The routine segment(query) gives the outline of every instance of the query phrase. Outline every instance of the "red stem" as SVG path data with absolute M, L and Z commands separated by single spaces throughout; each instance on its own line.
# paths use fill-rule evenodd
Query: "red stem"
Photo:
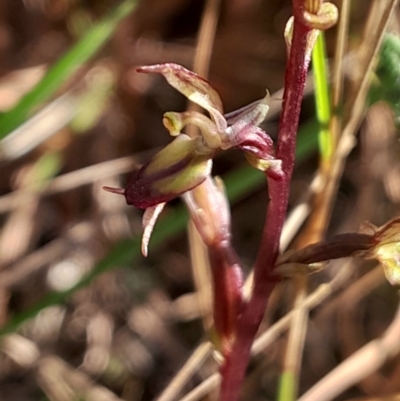
M 221 350 L 224 356 L 229 354 L 232 341 L 237 329 L 237 320 L 242 311 L 243 305 L 243 296 L 242 292 L 243 282 L 243 276 L 239 258 L 230 243 L 223 243 L 208 247 L 212 274 L 213 274 L 214 322 L 215 328 L 221 342 Z
M 254 283 L 252 295 L 242 314 L 238 319 L 236 338 L 221 370 L 222 380 L 220 395 L 220 401 L 237 401 L 250 356 L 250 350 L 268 302 L 269 297 L 276 283 L 276 279 L 272 275 L 279 249 L 279 241 L 287 210 L 290 183 L 295 159 L 296 136 L 301 106 L 310 58 L 307 41 L 310 30 L 295 18 L 291 49 L 285 77 L 285 87 L 277 147 L 277 158 L 282 160 L 282 166 L 285 176 L 280 180 L 268 179 L 269 189 L 269 202 L 263 236 L 255 266 Z

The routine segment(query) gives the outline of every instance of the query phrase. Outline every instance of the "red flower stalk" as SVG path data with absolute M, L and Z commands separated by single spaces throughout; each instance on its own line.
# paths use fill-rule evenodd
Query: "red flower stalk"
M 215 344 L 223 355 L 228 355 L 237 329 L 237 321 L 242 311 L 243 303 L 243 296 L 242 292 L 243 280 L 242 268 L 239 258 L 231 244 L 230 214 L 229 207 L 221 180 L 209 178 L 189 193 L 184 194 L 183 198 L 189 210 L 191 218 L 200 234 L 202 239 L 208 248 L 213 284 L 213 310 L 215 335 L 211 337 L 216 339 Z
M 239 399 L 239 391 L 243 380 L 250 355 L 250 349 L 263 316 L 270 294 L 276 283 L 276 277 L 273 273 L 279 250 L 279 240 L 286 215 L 291 177 L 295 158 L 295 146 L 302 98 L 312 49 L 318 33 L 317 29 L 327 28 L 333 25 L 337 19 L 337 8 L 328 2 L 321 5 L 322 1 L 300 0 L 293 0 L 294 18 L 289 21 L 286 31 L 286 38 L 289 58 L 286 70 L 283 106 L 280 121 L 276 158 L 282 161 L 283 180 L 273 180 L 267 177 L 269 185 L 269 200 L 262 241 L 255 266 L 253 291 L 250 299 L 238 321 L 238 330 L 230 354 L 226 357 L 222 370 L 222 381 L 220 395 L 220 401 L 235 401 Z

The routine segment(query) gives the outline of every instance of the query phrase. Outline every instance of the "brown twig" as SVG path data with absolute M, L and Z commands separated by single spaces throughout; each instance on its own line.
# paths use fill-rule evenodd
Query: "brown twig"
M 209 342 L 202 342 L 196 349 L 192 354 L 185 364 L 170 382 L 163 392 L 157 397 L 155 401 L 170 401 L 176 398 L 176 397 L 181 391 L 184 386 L 201 364 L 208 358 L 212 351 L 213 345 Z
M 316 242 L 322 238 L 326 230 L 330 217 L 340 179 L 342 175 L 346 159 L 351 150 L 355 144 L 354 136 L 363 116 L 365 108 L 365 101 L 369 89 L 371 74 L 375 65 L 376 56 L 379 50 L 382 39 L 386 29 L 387 24 L 397 2 L 396 0 L 386 0 L 384 4 L 380 4 L 383 9 L 380 19 L 378 20 L 376 29 L 370 29 L 366 31 L 360 51 L 357 64 L 360 68 L 357 80 L 354 85 L 354 96 L 348 106 L 344 108 L 350 110 L 346 124 L 342 133 L 338 144 L 336 150 L 332 155 L 331 162 L 324 173 L 325 179 L 325 184 L 320 194 L 316 199 L 314 213 L 307 227 L 305 238 L 307 237 L 309 242 Z M 376 21 L 378 17 L 374 14 L 370 19 Z M 375 7 L 372 7 L 370 13 L 375 13 Z M 338 129 L 337 125 L 334 129 Z
M 209 260 L 206 246 L 193 223 L 189 223 L 188 228 L 191 257 L 191 263 L 195 285 L 199 294 L 202 309 L 204 313 L 203 320 L 203 328 L 207 331 L 211 329 L 212 321 L 212 293 L 211 288 L 212 286 Z M 193 62 L 193 71 L 207 79 L 219 15 L 220 4 L 220 0 L 207 0 L 203 14 L 197 38 L 196 50 Z M 189 137 L 193 135 L 193 131 L 198 129 L 193 125 L 187 127 Z M 188 110 L 198 110 L 201 108 L 190 102 Z
M 363 347 L 343 362 L 328 374 L 302 396 L 298 401 L 328 401 L 333 399 L 347 389 L 378 369 L 389 359 L 393 357 L 400 352 L 400 344 L 399 340 L 400 334 L 400 304 L 397 312 L 391 324 L 381 338 L 372 341 Z
M 42 196 L 47 196 L 73 189 L 79 186 L 90 184 L 97 180 L 110 177 L 129 172 L 138 165 L 137 164 L 134 157 L 130 156 L 96 164 L 68 173 L 59 176 L 55 178 L 46 185 L 44 185 L 39 189 L 37 189 L 35 193 Z M 0 197 L 0 213 L 5 213 L 24 203 L 26 199 L 26 192 L 21 189 Z

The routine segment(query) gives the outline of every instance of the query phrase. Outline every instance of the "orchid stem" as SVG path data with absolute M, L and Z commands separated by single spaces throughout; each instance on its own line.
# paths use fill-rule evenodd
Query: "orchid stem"
M 294 401 L 297 397 L 301 364 L 305 337 L 306 337 L 308 321 L 308 311 L 304 308 L 299 308 L 295 306 L 302 304 L 302 303 L 307 294 L 308 278 L 307 276 L 294 277 L 293 285 L 295 293 L 294 309 L 296 308 L 296 312 L 292 320 L 288 336 L 282 373 L 279 385 L 278 394 L 278 401 Z M 328 71 L 326 63 L 326 56 L 324 32 L 320 32 L 312 52 L 312 60 L 315 91 L 315 103 L 316 113 L 319 124 L 319 140 L 320 160 L 322 171 L 326 172 L 329 167 L 335 144 L 330 133 L 329 126 L 331 114 L 330 98 L 328 80 Z
M 268 179 L 270 200 L 268 206 L 262 241 L 255 266 L 254 275 L 254 285 L 251 297 L 238 321 L 238 330 L 230 353 L 226 358 L 222 371 L 222 380 L 220 396 L 220 401 L 237 401 L 239 397 L 239 391 L 244 377 L 250 354 L 250 349 L 261 321 L 271 293 L 277 281 L 273 276 L 273 271 L 278 254 L 280 237 L 287 210 L 290 183 L 295 159 L 295 146 L 301 106 L 310 58 L 308 47 L 308 37 L 311 29 L 304 25 L 295 18 L 294 22 L 291 49 L 285 77 L 285 88 L 283 100 L 283 107 L 280 122 L 277 149 L 277 158 L 282 160 L 282 169 L 285 176 L 280 180 Z

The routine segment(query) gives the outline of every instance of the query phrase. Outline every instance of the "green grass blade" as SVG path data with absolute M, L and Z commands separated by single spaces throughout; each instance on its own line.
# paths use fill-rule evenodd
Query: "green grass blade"
M 375 74 L 375 76 L 370 89 L 368 101 L 370 105 L 382 100 L 388 103 L 389 105 L 395 113 L 395 121 L 398 126 L 400 123 L 400 38 L 398 35 L 391 33 L 387 33 L 383 39 L 379 56 L 379 60 Z
M 298 383 L 298 379 L 291 371 L 286 371 L 281 374 L 279 381 L 277 401 L 288 401 L 295 400 L 297 391 L 296 391 Z
M 315 87 L 315 101 L 317 118 L 320 125 L 319 136 L 320 151 L 322 160 L 330 160 L 333 150 L 332 138 L 330 134 L 329 127 L 331 116 L 331 109 L 328 78 L 328 72 L 326 64 L 326 56 L 324 32 L 320 32 L 312 53 L 312 62 Z
M 68 79 L 103 46 L 113 33 L 121 20 L 134 10 L 138 0 L 125 0 L 117 7 L 103 20 L 95 24 L 72 49 L 65 54 L 61 59 L 52 66 L 40 82 L 27 94 L 22 99 L 14 108 L 0 116 L 0 140 L 8 134 L 20 125 L 35 111 L 55 93 L 63 84 Z

